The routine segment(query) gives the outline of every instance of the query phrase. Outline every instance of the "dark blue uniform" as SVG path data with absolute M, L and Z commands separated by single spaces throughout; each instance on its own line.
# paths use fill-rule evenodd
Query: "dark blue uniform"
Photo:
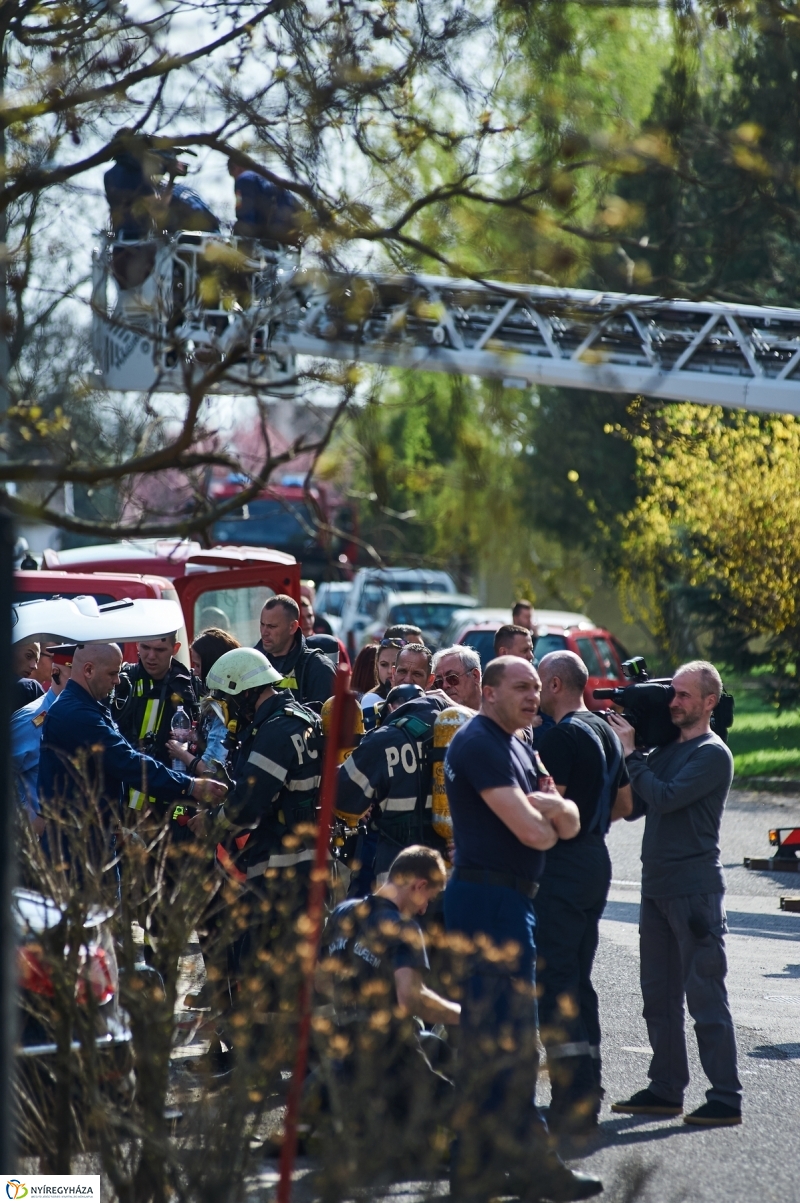
M 168 233 L 175 233 L 183 230 L 203 232 L 218 232 L 220 228 L 220 221 L 195 190 L 185 185 L 175 183 L 172 187 L 167 211 L 165 227 Z
M 559 843 L 548 852 L 536 904 L 540 992 L 539 1009 L 542 1036 L 547 1052 L 552 1091 L 548 1120 L 551 1126 L 581 1127 L 594 1124 L 602 1097 L 598 1000 L 590 979 L 599 937 L 599 922 L 604 909 L 611 880 L 611 865 L 605 841 L 610 822 L 610 812 L 617 792 L 629 779 L 618 736 L 603 718 L 584 710 L 568 715 L 546 733 L 539 746 L 541 758 L 557 784 L 579 808 L 582 829 L 575 839 Z
M 432 1174 L 439 1158 L 433 1143 L 440 1125 L 448 1123 L 453 1084 L 430 1068 L 414 1018 L 398 1014 L 395 971 L 407 967 L 424 974 L 429 967 L 421 925 L 414 919 L 403 917 L 395 902 L 376 894 L 337 905 L 329 919 L 321 943 L 320 974 L 334 1003 L 333 1025 L 315 1036 L 336 1084 L 348 1132 L 347 1150 L 356 1142 L 359 1184 L 392 1166 L 406 1170 L 411 1162 L 422 1177 Z
M 292 647 L 284 656 L 275 656 L 265 650 L 260 639 L 254 649 L 264 654 L 273 667 L 284 675 L 276 684 L 276 688 L 290 691 L 301 704 L 321 707 L 333 694 L 336 669 L 330 659 L 321 649 L 308 646 L 302 632 L 298 630 L 295 635 Z
M 125 807 L 125 796 L 128 789 L 138 789 L 146 793 L 152 790 L 164 799 L 175 800 L 189 798 L 194 779 L 185 774 L 172 771 L 154 759 L 137 752 L 120 732 L 107 705 L 95 699 L 81 686 L 71 679 L 49 710 L 44 725 L 39 767 L 38 790 L 40 799 L 57 807 L 66 820 L 85 809 L 90 798 L 97 792 L 100 826 L 92 851 L 95 856 L 104 857 L 111 844 L 114 828 L 121 822 Z M 84 776 L 76 775 L 68 762 L 85 759 Z
M 115 235 L 130 239 L 145 239 L 151 234 L 152 221 L 147 202 L 155 199 L 157 195 L 155 187 L 145 176 L 140 161 L 132 155 L 122 154 L 104 176 L 104 186 L 110 209 L 112 228 Z
M 227 852 L 220 858 L 233 868 L 244 888 L 239 900 L 238 920 L 242 933 L 230 948 L 229 964 L 236 978 L 254 955 L 268 946 L 279 962 L 284 955 L 288 964 L 296 942 L 294 919 L 307 907 L 307 893 L 315 852 L 315 829 L 321 766 L 321 722 L 316 715 L 297 703 L 286 691 L 277 691 L 261 704 L 243 735 L 233 770 L 235 785 L 219 815 L 240 830 L 248 827 L 251 834 L 240 851 L 229 840 Z M 260 967 L 262 1010 L 277 1009 L 286 989 L 285 979 L 265 965 Z M 268 898 L 272 908 L 264 910 L 263 899 Z
M 379 880 L 386 873 L 397 854 L 404 848 L 418 843 L 446 852 L 446 841 L 434 831 L 432 820 L 432 766 L 428 753 L 433 739 L 433 727 L 437 714 L 451 704 L 444 698 L 427 696 L 413 699 L 397 709 L 383 726 L 367 734 L 338 770 L 337 811 L 348 816 L 352 823 L 372 807 L 371 825 L 378 833 L 374 871 Z
M 536 947 L 533 896 L 544 868 L 544 853 L 524 846 L 480 797 L 483 790 L 518 785 L 526 795 L 537 788 L 537 772 L 526 745 L 485 716 L 477 715 L 455 734 L 444 759 L 446 788 L 453 824 L 456 868 L 445 891 L 444 909 L 447 931 L 464 934 L 476 943 L 462 998 L 459 1080 L 469 1106 L 459 1110 L 469 1117 L 459 1130 L 454 1166 L 454 1188 L 463 1195 L 517 1193 L 500 1187 L 505 1169 L 526 1173 L 526 1157 L 542 1156 L 546 1130 L 534 1103 L 538 1067 L 535 980 Z M 480 948 L 487 938 L 491 947 L 487 953 Z
M 251 829 L 251 835 L 237 860 L 237 867 L 252 884 L 262 883 L 266 872 L 280 869 L 309 870 L 315 855 L 314 834 L 321 769 L 321 722 L 316 715 L 300 705 L 286 691 L 278 691 L 264 701 L 243 734 L 233 771 L 235 785 L 221 812 L 222 817 L 238 827 Z M 295 834 L 296 827 L 306 827 L 304 839 Z
M 235 179 L 236 212 L 237 218 L 233 228 L 234 235 L 282 245 L 297 245 L 299 238 L 299 218 L 303 208 L 291 193 L 277 186 L 254 171 L 245 171 Z

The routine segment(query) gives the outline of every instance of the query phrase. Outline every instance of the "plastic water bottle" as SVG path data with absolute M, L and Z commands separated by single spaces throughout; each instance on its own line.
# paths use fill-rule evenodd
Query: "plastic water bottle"
M 191 720 L 181 704 L 176 710 L 171 722 L 171 739 L 180 744 L 185 748 L 188 744 L 192 728 Z M 172 768 L 177 771 L 186 772 L 186 767 L 181 760 L 174 758 L 172 762 Z

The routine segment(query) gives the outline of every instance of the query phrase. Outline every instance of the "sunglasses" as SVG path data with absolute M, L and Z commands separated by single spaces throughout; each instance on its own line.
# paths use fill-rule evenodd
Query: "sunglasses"
M 441 688 L 445 684 L 451 687 L 455 687 L 461 678 L 469 674 L 466 671 L 459 673 L 452 671 L 441 675 L 437 675 L 434 679 L 433 688 Z
M 379 649 L 388 648 L 394 648 L 399 649 L 406 646 L 407 641 L 402 639 L 394 638 L 382 640 L 379 645 Z

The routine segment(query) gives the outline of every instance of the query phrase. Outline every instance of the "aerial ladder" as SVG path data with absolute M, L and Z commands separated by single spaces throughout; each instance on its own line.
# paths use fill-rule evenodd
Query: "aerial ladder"
M 156 241 L 121 244 L 102 234 L 94 251 L 92 289 L 94 384 L 110 390 L 177 393 L 211 378 L 208 393 L 293 396 L 299 379 L 298 356 L 308 361 L 335 360 L 496 379 L 510 387 L 552 385 L 771 412 L 800 413 L 800 309 L 667 299 L 654 296 L 410 274 L 330 273 L 304 261 L 297 249 L 273 250 L 221 233 L 184 232 Z M 137 247 L 148 256 L 146 277 L 135 287 L 121 287 L 115 282 L 114 255 L 136 253 Z

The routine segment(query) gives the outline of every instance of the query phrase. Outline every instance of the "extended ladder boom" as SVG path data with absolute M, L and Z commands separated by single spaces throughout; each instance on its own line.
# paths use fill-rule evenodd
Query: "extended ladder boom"
M 249 302 L 233 308 L 201 301 L 203 262 L 214 261 L 214 244 L 236 242 L 226 235 L 179 235 L 158 251 L 155 274 L 161 273 L 149 312 L 120 293 L 113 313 L 106 308 L 102 248 L 95 260 L 95 346 L 101 380 L 109 388 L 169 390 L 181 389 L 187 365 L 196 357 L 198 374 L 211 355 L 241 348 L 241 356 L 215 391 L 234 393 L 251 390 L 285 393 L 297 375 L 295 356 L 352 361 L 499 379 L 510 386 L 553 385 L 770 411 L 800 413 L 800 309 L 661 299 L 657 297 L 460 280 L 423 275 L 397 277 L 373 274 L 331 275 L 301 268 L 295 253 L 262 258 L 251 266 Z M 180 309 L 169 291 L 180 283 Z

